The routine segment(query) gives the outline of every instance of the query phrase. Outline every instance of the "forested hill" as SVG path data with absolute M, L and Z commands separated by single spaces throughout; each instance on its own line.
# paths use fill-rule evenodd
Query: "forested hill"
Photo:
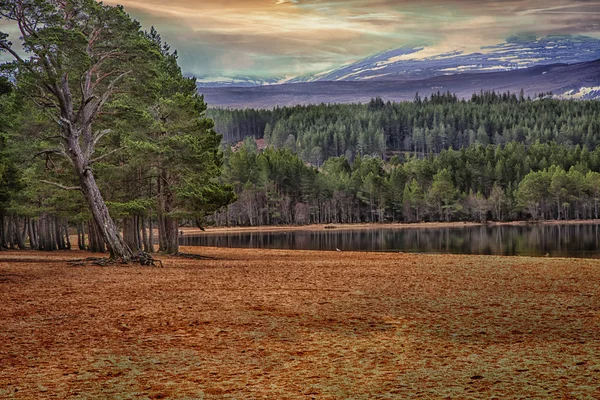
M 488 220 L 598 218 L 600 214 L 600 101 L 569 101 L 544 98 L 531 99 L 512 94 L 481 93 L 465 102 L 448 93 L 404 103 L 386 103 L 376 98 L 367 104 L 301 106 L 269 110 L 210 110 L 217 128 L 231 144 L 247 138 L 233 149 L 228 145 L 225 151 L 224 179 L 234 186 L 239 199 L 227 211 L 214 216 L 215 224 L 242 225 L 457 220 Z M 252 137 L 265 139 L 268 148 L 261 151 Z
M 318 166 L 331 157 L 345 156 L 350 161 L 357 155 L 369 155 L 387 159 L 399 152 L 410 152 L 420 156 L 452 148 L 456 150 L 474 144 L 505 144 L 513 141 L 525 144 L 556 142 L 568 146 L 580 145 L 592 150 L 600 145 L 600 101 L 569 101 L 546 98 L 530 99 L 518 94 L 475 93 L 469 101 L 459 100 L 455 95 L 447 93 L 421 98 L 417 95 L 412 102 L 393 103 L 375 99 L 366 104 L 313 105 L 277 108 L 270 110 L 255 109 L 237 110 L 209 109 L 209 116 L 215 120 L 217 132 L 223 134 L 225 142 L 236 143 L 249 136 L 266 139 L 267 144 L 277 148 L 287 148 L 298 154 L 305 161 Z

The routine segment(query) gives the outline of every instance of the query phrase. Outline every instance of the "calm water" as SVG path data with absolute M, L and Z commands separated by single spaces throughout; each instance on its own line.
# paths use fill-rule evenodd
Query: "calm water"
M 200 246 L 283 249 L 361 251 L 431 253 L 542 256 L 548 253 L 554 257 L 573 257 L 600 258 L 600 225 L 580 224 L 582 225 L 485 226 L 450 228 L 434 228 L 339 230 L 279 232 L 252 232 L 191 236 L 182 238 L 181 244 L 188 246 Z

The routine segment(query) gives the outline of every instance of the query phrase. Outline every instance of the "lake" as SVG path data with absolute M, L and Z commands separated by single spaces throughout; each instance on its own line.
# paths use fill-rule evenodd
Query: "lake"
M 182 237 L 181 244 L 185 246 L 200 246 L 307 250 L 381 252 L 436 253 L 499 255 L 543 256 L 547 254 L 554 257 L 600 258 L 600 224 L 566 224 L 562 225 L 476 226 L 432 228 L 376 228 L 351 230 L 343 229 L 335 229 L 316 231 L 304 230 L 281 232 L 245 232 L 208 234 Z

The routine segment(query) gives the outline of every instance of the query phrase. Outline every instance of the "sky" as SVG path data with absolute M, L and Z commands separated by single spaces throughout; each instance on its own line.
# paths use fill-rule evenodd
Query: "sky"
M 481 46 L 498 44 L 513 34 L 525 33 L 543 36 L 550 34 L 582 34 L 600 38 L 600 1 L 530 0 L 491 1 L 487 0 L 178 0 L 103 0 L 107 4 L 122 4 L 128 12 L 148 29 L 154 25 L 165 40 L 180 52 L 180 65 L 186 74 L 200 77 L 241 76 L 274 77 L 289 77 L 329 70 L 393 48 L 426 46 L 415 58 L 457 50 L 475 53 Z

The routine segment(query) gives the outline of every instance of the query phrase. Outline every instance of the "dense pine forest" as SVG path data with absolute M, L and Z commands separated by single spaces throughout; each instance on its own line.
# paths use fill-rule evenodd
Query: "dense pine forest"
M 486 92 L 473 95 L 470 101 L 459 100 L 450 93 L 436 95 L 421 99 L 417 93 L 414 102 L 391 103 L 376 99 L 367 104 L 301 106 L 268 110 L 234 110 L 210 109 L 208 116 L 215 120 L 217 131 L 223 135 L 226 142 L 238 142 L 249 136 L 266 139 L 268 143 L 276 148 L 287 148 L 299 154 L 302 159 L 319 167 L 327 158 L 344 156 L 351 161 L 355 155 L 389 158 L 395 152 L 411 152 L 422 157 L 452 148 L 456 150 L 475 144 L 486 145 L 490 144 L 503 145 L 513 141 L 526 144 L 557 142 L 557 144 L 586 146 L 591 151 L 600 144 L 600 104 L 596 101 L 567 101 L 552 99 L 547 95 L 529 99 L 520 94 Z
M 598 218 L 600 195 L 600 103 L 596 101 L 568 101 L 556 100 L 547 95 L 532 99 L 510 93 L 498 94 L 492 92 L 476 94 L 467 102 L 447 93 L 403 103 L 386 103 L 376 98 L 368 104 L 300 106 L 270 110 L 233 110 L 209 109 L 209 115 L 215 119 L 216 128 L 231 144 L 243 139 L 243 144 L 226 149 L 224 179 L 234 185 L 239 200 L 226 211 L 215 215 L 214 222 L 220 225 L 248 225 L 363 222 L 473 221 L 529 219 L 575 219 Z M 264 139 L 267 149 L 258 149 L 255 138 Z

